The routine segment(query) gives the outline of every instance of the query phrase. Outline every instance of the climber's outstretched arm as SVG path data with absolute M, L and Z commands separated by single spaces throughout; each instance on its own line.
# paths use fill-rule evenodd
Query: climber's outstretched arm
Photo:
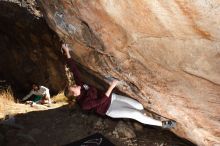
M 70 54 L 70 50 L 67 44 L 62 44 L 62 49 L 63 49 L 65 53 L 67 58 L 67 62 L 66 62 L 68 67 L 73 74 L 75 82 L 77 85 L 81 85 L 82 83 L 79 70 L 78 69 L 76 65 L 74 60 L 72 59 Z

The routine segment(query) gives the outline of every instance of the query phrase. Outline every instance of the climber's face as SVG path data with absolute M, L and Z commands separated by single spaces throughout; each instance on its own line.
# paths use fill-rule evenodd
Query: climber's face
M 35 90 L 35 91 L 39 90 L 39 86 L 38 86 L 35 84 L 32 85 L 33 90 Z
M 81 93 L 81 86 L 73 85 L 72 84 L 69 88 L 69 94 L 73 96 L 79 96 Z

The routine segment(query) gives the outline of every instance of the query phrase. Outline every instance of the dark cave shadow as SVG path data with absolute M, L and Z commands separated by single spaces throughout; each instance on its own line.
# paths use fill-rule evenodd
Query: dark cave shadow
M 29 4 L 25 1 L 18 1 L 19 5 L 13 2 L 4 1 L 0 1 L 0 40 L 0 77 L 0 81 L 4 79 L 7 83 L 6 84 L 0 83 L 0 88 L 5 86 L 9 84 L 16 98 L 20 98 L 30 91 L 31 85 L 34 81 L 35 82 L 48 87 L 51 89 L 51 94 L 56 94 L 61 90 L 55 88 L 50 82 L 50 75 L 47 71 L 47 68 L 41 67 L 46 64 L 47 60 L 56 60 L 48 57 L 46 61 L 43 55 L 46 47 L 49 48 L 54 48 L 54 53 L 58 58 L 62 58 L 58 48 L 60 48 L 60 44 L 59 37 L 50 29 L 45 20 L 41 17 L 37 17 L 32 10 Z M 61 69 L 62 60 L 60 63 L 56 63 L 59 67 L 58 71 L 63 72 Z M 64 81 L 59 83 L 64 87 Z
M 109 124 L 109 128 L 105 129 L 105 131 L 98 131 L 105 136 L 107 135 L 107 131 L 113 131 L 115 126 L 122 119 L 113 119 L 106 117 L 101 117 L 95 114 L 81 111 L 81 109 L 77 106 L 70 110 L 66 104 L 58 108 L 41 111 L 35 111 L 22 114 L 15 115 L 16 123 L 24 127 L 24 130 L 14 130 L 11 134 L 10 140 L 11 138 L 14 141 L 5 141 L 5 145 L 23 145 L 25 141 L 20 141 L 15 135 L 19 133 L 24 133 L 33 136 L 36 141 L 37 145 L 45 146 L 52 145 L 63 145 L 80 139 L 88 136 L 95 133 L 94 126 L 97 121 L 101 118 Z M 146 141 L 153 144 L 158 142 L 165 143 L 169 145 L 186 146 L 196 146 L 189 141 L 180 138 L 171 132 L 160 128 L 155 127 L 151 126 L 144 126 L 144 131 L 138 134 L 137 135 L 137 139 L 142 137 L 144 135 L 148 136 Z M 116 138 L 114 142 L 114 140 L 110 139 L 113 143 L 120 143 Z M 33 135 L 34 131 L 40 131 L 40 133 Z M 1 134 L 3 130 L 0 130 L 0 134 Z M 127 120 L 125 118 L 125 123 Z M 132 122 L 132 120 L 129 121 Z

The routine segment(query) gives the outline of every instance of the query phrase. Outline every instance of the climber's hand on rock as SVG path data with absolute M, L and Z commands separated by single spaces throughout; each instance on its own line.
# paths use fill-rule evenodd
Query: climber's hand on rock
M 114 79 L 111 84 L 111 85 L 113 88 L 116 87 L 119 82 L 119 80 L 115 79 Z
M 119 81 L 115 79 L 111 82 L 109 89 L 108 87 L 108 89 L 105 94 L 107 97 L 110 97 L 110 93 L 111 94 L 113 89 L 115 88 Z
M 62 44 L 62 48 L 66 54 L 67 53 L 70 51 L 70 50 L 67 44 Z
M 70 51 L 70 50 L 67 44 L 62 44 L 62 48 L 64 51 L 67 57 L 67 58 L 71 58 Z

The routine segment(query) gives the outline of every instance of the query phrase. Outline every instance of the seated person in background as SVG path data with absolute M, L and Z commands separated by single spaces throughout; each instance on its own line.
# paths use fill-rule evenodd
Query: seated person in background
M 164 128 L 168 128 L 169 129 L 175 127 L 175 121 L 171 120 L 164 121 L 160 121 L 152 118 L 148 116 L 144 113 L 144 108 L 142 104 L 135 100 L 131 98 L 112 93 L 113 89 L 115 88 L 119 81 L 117 80 L 113 80 L 110 85 L 108 89 L 104 91 L 99 90 L 93 86 L 89 85 L 86 84 L 81 81 L 80 74 L 74 61 L 71 57 L 68 46 L 65 44 L 63 44 L 62 47 L 66 55 L 67 59 L 67 65 L 72 73 L 73 73 L 74 79 L 76 84 L 68 86 L 65 90 L 64 92 L 65 96 L 70 97 L 76 97 L 76 101 L 80 106 L 83 110 L 92 111 L 94 111 L 99 114 L 103 116 L 106 115 L 113 118 L 128 118 L 136 120 L 140 122 L 140 123 L 157 126 Z
M 28 95 L 27 94 L 24 98 L 23 97 L 21 101 L 24 101 L 28 99 L 33 95 L 35 95 L 35 97 L 33 101 L 27 101 L 27 103 L 30 103 L 32 105 L 37 103 L 38 104 L 49 104 L 49 105 L 51 104 L 51 100 L 50 96 L 49 89 L 43 86 L 39 86 L 39 85 L 34 83 L 32 86 L 32 89 Z

